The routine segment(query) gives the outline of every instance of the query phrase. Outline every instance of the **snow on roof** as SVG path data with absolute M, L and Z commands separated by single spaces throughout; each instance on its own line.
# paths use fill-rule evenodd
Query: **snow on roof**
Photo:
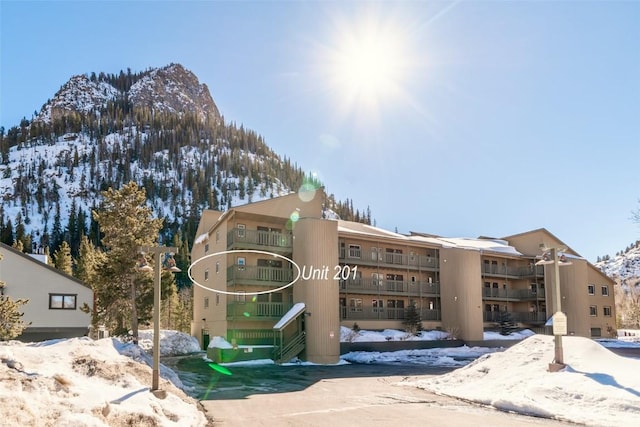
M 407 239 L 408 237 L 404 235 L 386 230 L 376 227 L 361 223 L 355 222 L 350 221 L 338 220 L 338 231 L 343 232 L 363 234 L 371 236 L 381 237 L 389 237 L 399 239 Z
M 522 254 L 513 247 L 509 245 L 507 241 L 499 239 L 489 239 L 467 238 L 464 237 L 460 238 L 430 237 L 419 235 L 414 235 L 410 236 L 411 240 L 429 243 L 441 246 L 447 248 L 460 248 L 472 250 L 477 250 L 498 252 L 510 255 L 522 256 Z
M 207 241 L 209 237 L 209 235 L 208 233 L 205 233 L 201 234 L 195 239 L 193 244 L 195 245 L 203 243 Z
M 304 311 L 306 307 L 304 303 L 296 303 L 272 328 L 279 331 L 285 327 L 299 315 Z

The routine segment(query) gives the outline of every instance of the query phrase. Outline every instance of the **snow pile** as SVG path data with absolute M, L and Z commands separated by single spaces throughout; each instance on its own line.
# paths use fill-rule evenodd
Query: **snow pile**
M 445 375 L 414 383 L 419 387 L 443 394 L 493 406 L 499 409 L 588 425 L 607 426 L 640 426 L 640 360 L 618 356 L 591 339 L 579 337 L 563 337 L 564 359 L 568 366 L 562 372 L 548 373 L 548 364 L 554 359 L 554 342 L 552 336 L 534 335 L 503 352 L 488 354 L 464 367 Z
M 347 353 L 341 356 L 341 360 L 353 363 L 369 364 L 373 363 L 388 364 L 394 363 L 448 367 L 460 367 L 469 364 L 472 360 L 489 353 L 504 350 L 503 348 L 471 347 L 464 346 L 460 347 L 443 348 L 404 350 L 389 352 L 371 352 L 359 351 Z
M 170 330 L 160 330 L 160 356 L 174 356 L 200 352 L 201 350 L 198 340 L 194 337 L 182 332 Z M 138 345 L 147 352 L 152 352 L 153 348 L 153 329 L 148 330 L 140 330 L 138 334 L 139 338 Z
M 0 344 L 0 415 L 3 425 L 117 426 L 134 425 L 175 426 L 207 426 L 207 421 L 203 413 L 198 410 L 198 403 L 168 381 L 161 379 L 160 388 L 167 392 L 166 398 L 160 399 L 148 390 L 153 375 L 150 368 L 119 353 L 117 347 L 129 349 L 136 347 L 130 344 L 120 346 L 118 341 L 112 339 L 92 340 L 88 338 L 76 338 L 65 340 L 55 340 L 34 344 L 27 344 L 15 341 Z
M 511 334 L 507 335 L 503 335 L 498 332 L 485 331 L 483 337 L 484 340 L 522 340 L 536 334 L 534 332 L 528 329 L 524 329 L 524 330 L 512 332 Z
M 447 339 L 448 335 L 446 332 L 438 331 L 422 331 L 415 335 L 403 331 L 391 329 L 386 329 L 380 332 L 378 331 L 360 330 L 356 331 L 347 327 L 341 326 L 340 335 L 341 333 L 341 342 L 371 342 L 394 341 L 410 341 L 433 340 Z

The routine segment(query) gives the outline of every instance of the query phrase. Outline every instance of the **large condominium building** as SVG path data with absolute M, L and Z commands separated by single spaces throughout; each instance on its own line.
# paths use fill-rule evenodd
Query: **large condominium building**
M 233 208 L 225 212 L 205 211 L 201 219 L 192 251 L 192 277 L 201 286 L 195 286 L 192 332 L 205 348 L 212 337 L 219 336 L 236 345 L 273 343 L 275 360 L 283 360 L 296 355 L 315 363 L 336 363 L 339 357 L 340 326 L 352 327 L 356 323 L 363 329 L 401 328 L 409 305 L 416 305 L 424 329 L 441 329 L 469 341 L 482 341 L 484 329 L 495 327 L 504 311 L 522 327 L 544 332 L 546 322 L 553 313 L 554 265 L 538 265 L 544 248 L 562 248 L 567 261 L 559 269 L 562 310 L 568 317 L 568 333 L 588 337 L 605 336 L 615 325 L 614 282 L 544 228 L 500 238 L 449 238 L 414 232 L 404 235 L 359 223 L 325 218 L 323 190 L 270 199 Z

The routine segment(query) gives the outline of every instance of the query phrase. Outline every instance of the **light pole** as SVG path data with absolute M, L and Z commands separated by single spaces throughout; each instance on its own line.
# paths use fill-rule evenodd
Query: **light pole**
M 554 286 L 553 309 L 554 310 L 553 319 L 554 349 L 555 349 L 554 363 L 549 364 L 549 371 L 556 372 L 564 367 L 562 339 L 562 335 L 567 335 L 567 316 L 562 312 L 561 303 L 561 295 L 559 267 L 572 264 L 566 261 L 565 255 L 559 255 L 559 251 L 565 248 L 545 248 L 543 244 L 541 247 L 545 252 L 540 261 L 536 262 L 536 265 L 541 265 L 554 264 Z
M 161 265 L 160 257 L 167 253 L 172 254 L 177 253 L 177 248 L 173 247 L 159 246 L 143 246 L 138 249 L 142 254 L 149 253 L 154 254 L 154 269 L 145 264 L 137 266 L 140 271 L 154 271 L 154 325 L 153 348 L 152 386 L 151 391 L 155 394 L 159 389 L 159 362 L 160 318 L 161 286 L 161 271 L 180 272 L 181 270 L 175 266 L 175 261 L 166 265 Z

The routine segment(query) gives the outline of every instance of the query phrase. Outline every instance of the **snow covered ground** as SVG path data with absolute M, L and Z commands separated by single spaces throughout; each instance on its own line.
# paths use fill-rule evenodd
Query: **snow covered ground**
M 596 341 L 578 337 L 567 337 L 563 339 L 566 370 L 554 373 L 547 372 L 548 363 L 553 360 L 553 337 L 532 334 L 526 331 L 518 335 L 523 340 L 510 348 L 461 347 L 379 353 L 375 352 L 353 352 L 343 356 L 340 363 L 405 363 L 461 367 L 449 373 L 426 381 L 413 382 L 413 386 L 495 407 L 500 409 L 596 426 L 640 426 L 640 359 L 616 356 L 604 347 L 640 347 L 640 343 L 621 340 Z M 146 351 L 152 347 L 152 331 L 141 331 L 139 347 L 110 338 L 95 341 L 85 338 L 46 341 L 41 343 L 23 343 L 16 341 L 0 343 L 0 417 L 2 425 L 86 426 L 156 425 L 161 426 L 206 426 L 207 422 L 196 401 L 182 391 L 183 386 L 176 373 L 161 365 L 161 389 L 168 391 L 166 399 L 156 398 L 149 390 L 151 379 L 151 355 Z M 198 352 L 197 341 L 187 335 L 173 331 L 161 331 L 161 355 L 174 355 Z M 363 335 L 378 341 L 403 333 L 387 331 L 379 332 L 365 331 Z M 484 339 L 496 339 L 490 333 Z
M 444 375 L 429 380 L 416 382 L 416 386 L 439 393 L 495 407 L 503 410 L 568 421 L 593 426 L 640 426 L 640 359 L 617 356 L 595 341 L 580 337 L 563 337 L 564 360 L 568 367 L 559 372 L 551 373 L 547 371 L 548 365 L 554 358 L 554 342 L 552 336 L 534 335 L 504 351 L 484 355 L 466 366 Z
M 143 425 L 172 426 L 207 426 L 207 421 L 196 400 L 187 396 L 180 388 L 182 384 L 176 374 L 167 368 L 161 369 L 160 388 L 168 392 L 165 399 L 156 398 L 149 390 L 153 373 L 147 364 L 151 364 L 151 357 L 138 346 L 124 343 L 112 338 L 95 340 L 80 338 L 47 341 L 39 343 L 25 343 L 14 341 L 0 343 L 0 425 L 49 426 L 118 426 Z M 182 347 L 185 354 L 191 350 L 186 334 L 166 333 L 161 347 L 175 349 Z

